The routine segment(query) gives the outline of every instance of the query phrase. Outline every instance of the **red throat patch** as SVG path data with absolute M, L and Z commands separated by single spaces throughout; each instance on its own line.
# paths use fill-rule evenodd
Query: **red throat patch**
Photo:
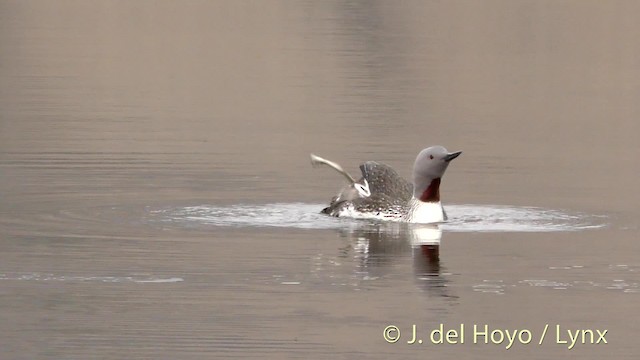
M 439 187 L 441 182 L 441 178 L 435 178 L 437 179 L 433 179 L 427 188 L 422 194 L 419 199 L 420 201 L 427 202 L 439 202 L 440 200 Z

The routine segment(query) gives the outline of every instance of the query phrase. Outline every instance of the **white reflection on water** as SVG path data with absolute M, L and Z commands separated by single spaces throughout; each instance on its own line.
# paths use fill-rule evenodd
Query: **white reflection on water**
M 150 211 L 151 218 L 163 222 L 180 224 L 243 227 L 280 227 L 306 229 L 341 229 L 355 222 L 362 224 L 362 220 L 329 217 L 319 212 L 323 208 L 323 204 L 287 203 L 272 203 L 274 204 L 251 205 L 242 204 L 226 206 L 204 205 L 181 207 Z M 447 205 L 446 210 L 450 220 L 441 226 L 443 230 L 454 232 L 538 232 L 571 231 L 600 228 L 606 226 L 601 217 L 542 208 L 495 205 Z
M 34 281 L 38 281 L 47 282 L 51 281 L 70 282 L 93 282 L 116 283 L 172 283 L 185 281 L 184 279 L 179 277 L 132 276 L 83 276 L 59 275 L 48 273 L 0 273 L 0 280 Z
M 617 291 L 630 294 L 640 294 L 640 284 L 633 273 L 640 269 L 640 266 L 631 266 L 623 264 L 609 264 L 608 269 L 594 267 L 588 268 L 586 273 L 614 273 L 612 278 L 599 280 L 572 280 L 573 277 L 582 275 L 585 274 L 585 266 L 581 265 L 553 266 L 549 267 L 550 270 L 565 272 L 565 271 L 574 272 L 574 276 L 558 275 L 561 280 L 543 279 L 545 278 L 533 279 L 525 279 L 516 281 L 496 280 L 483 280 L 482 283 L 473 285 L 474 292 L 492 293 L 500 295 L 515 287 L 534 287 L 562 291 L 571 289 L 576 290 L 584 290 L 605 289 L 611 291 Z

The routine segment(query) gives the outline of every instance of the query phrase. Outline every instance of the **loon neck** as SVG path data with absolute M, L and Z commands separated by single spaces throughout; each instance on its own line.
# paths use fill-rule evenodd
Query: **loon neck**
M 440 196 L 439 189 L 441 181 L 441 178 L 436 178 L 431 181 L 429 185 L 419 197 L 419 200 L 423 202 L 429 202 L 431 203 L 440 202 Z

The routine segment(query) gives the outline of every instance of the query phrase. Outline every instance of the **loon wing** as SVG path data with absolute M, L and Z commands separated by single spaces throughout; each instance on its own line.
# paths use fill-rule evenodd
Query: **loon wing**
M 334 216 L 338 216 L 345 211 L 382 215 L 384 217 L 397 217 L 402 213 L 408 202 L 412 197 L 413 185 L 398 175 L 396 171 L 388 165 L 372 161 L 366 162 L 360 165 L 362 177 L 357 181 L 338 164 L 315 155 L 311 153 L 311 161 L 313 166 L 325 165 L 331 167 L 346 178 L 349 184 L 339 192 L 322 212 Z
M 413 189 L 413 185 L 403 178 L 399 176 L 395 170 L 388 165 L 372 161 L 368 161 L 359 166 L 362 173 L 362 177 L 368 184 L 371 194 L 383 194 L 394 200 L 399 200 L 405 202 L 411 200 Z

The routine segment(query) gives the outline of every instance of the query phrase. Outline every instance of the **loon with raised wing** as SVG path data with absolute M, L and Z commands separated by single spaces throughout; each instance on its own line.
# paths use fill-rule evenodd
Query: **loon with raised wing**
M 375 219 L 413 223 L 437 223 L 445 221 L 447 217 L 440 200 L 440 190 L 441 180 L 450 162 L 463 152 L 448 152 L 443 146 L 433 146 L 422 150 L 418 155 L 414 163 L 412 183 L 400 177 L 394 169 L 387 165 L 373 161 L 368 161 L 360 165 L 362 177 L 357 181 L 338 164 L 315 155 L 311 153 L 311 161 L 313 166 L 326 165 L 336 170 L 348 180 L 349 185 L 342 189 L 331 201 L 328 207 L 323 209 L 322 213 L 337 217 L 348 217 L 366 219 Z

